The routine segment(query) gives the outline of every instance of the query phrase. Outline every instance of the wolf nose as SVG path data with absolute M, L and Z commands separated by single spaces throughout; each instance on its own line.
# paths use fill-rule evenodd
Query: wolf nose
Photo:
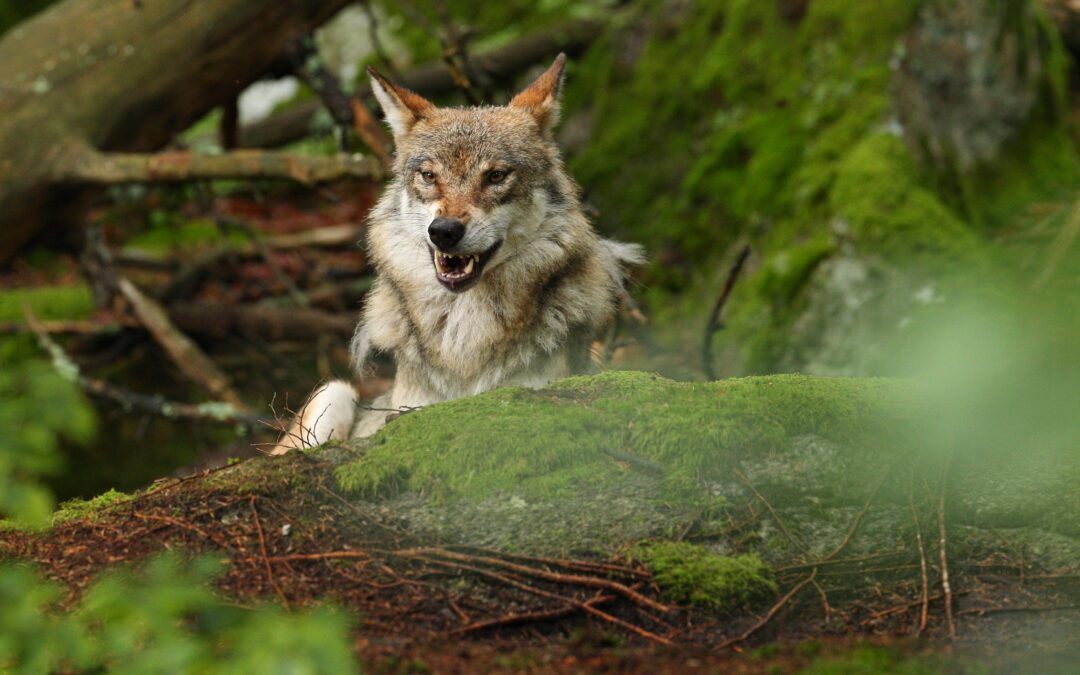
M 447 251 L 456 245 L 464 237 L 465 231 L 465 225 L 459 220 L 444 217 L 440 217 L 433 220 L 428 229 L 429 237 L 436 247 L 443 251 Z

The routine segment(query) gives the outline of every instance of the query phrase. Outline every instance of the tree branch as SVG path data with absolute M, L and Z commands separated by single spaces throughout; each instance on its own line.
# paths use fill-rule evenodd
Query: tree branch
M 28 329 L 35 334 L 42 349 L 48 353 L 55 369 L 66 379 L 75 383 L 88 394 L 96 398 L 111 402 L 128 411 L 136 411 L 175 420 L 188 420 L 232 424 L 242 423 L 251 426 L 268 421 L 238 409 L 230 403 L 216 401 L 199 404 L 190 404 L 167 400 L 161 396 L 140 394 L 110 384 L 104 381 L 81 374 L 80 368 L 70 357 L 48 334 L 49 327 L 38 320 L 29 307 L 23 307 Z
M 600 34 L 600 23 L 592 20 L 581 20 L 564 24 L 526 36 L 514 43 L 478 54 L 470 54 L 470 64 L 479 77 L 495 82 L 504 82 L 527 67 L 552 57 L 561 51 L 574 52 L 583 48 Z M 263 148 L 280 146 L 306 136 L 310 130 L 312 118 L 322 105 L 318 100 L 297 105 L 242 129 L 240 142 L 243 147 Z M 398 83 L 422 95 L 431 96 L 448 93 L 456 90 L 458 86 L 442 59 L 407 71 L 399 78 Z M 364 97 L 370 94 L 367 83 L 357 86 L 356 97 Z
M 130 304 L 137 318 L 165 351 L 176 366 L 187 376 L 217 398 L 224 400 L 240 409 L 244 408 L 243 402 L 232 388 L 228 379 L 194 342 L 179 330 L 170 319 L 164 308 L 155 301 L 144 294 L 126 278 L 120 278 L 119 283 L 119 291 Z
M 345 178 L 381 180 L 384 173 L 379 163 L 368 157 L 356 155 L 310 156 L 250 150 L 241 150 L 219 155 L 206 155 L 187 152 L 167 152 L 152 154 L 101 153 L 91 149 L 82 148 L 73 153 L 57 176 L 57 182 L 103 184 L 146 183 L 165 183 L 212 179 L 288 179 L 308 186 Z

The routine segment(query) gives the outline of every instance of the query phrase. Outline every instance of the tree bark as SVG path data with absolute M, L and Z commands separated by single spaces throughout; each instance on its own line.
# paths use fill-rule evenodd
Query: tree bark
M 0 264 L 11 257 L 42 227 L 58 219 L 57 205 L 72 202 L 62 179 L 79 173 L 70 163 L 87 147 L 104 152 L 145 153 L 155 151 L 215 107 L 227 104 L 249 83 L 260 78 L 291 41 L 305 35 L 348 4 L 350 0 L 296 0 L 289 2 L 266 2 L 262 0 L 221 0 L 213 3 L 184 0 L 65 0 L 7 33 L 0 41 Z

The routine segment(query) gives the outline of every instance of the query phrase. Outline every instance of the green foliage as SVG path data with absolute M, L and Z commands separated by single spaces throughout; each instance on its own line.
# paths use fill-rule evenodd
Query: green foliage
M 776 594 L 777 587 L 769 569 L 758 556 L 750 554 L 727 556 L 714 553 L 702 546 L 684 542 L 658 542 L 634 547 L 630 552 L 631 557 L 642 562 L 653 572 L 655 580 L 666 597 L 676 602 L 694 604 L 718 612 L 727 612 L 746 607 Z
M 223 602 L 209 585 L 222 563 L 208 558 L 184 564 L 174 555 L 163 555 L 151 561 L 140 574 L 128 570 L 112 571 L 94 583 L 74 610 L 65 613 L 56 606 L 61 594 L 54 585 L 41 581 L 25 564 L 0 565 L 0 671 L 30 673 L 107 671 L 132 673 L 181 672 L 222 673 L 354 673 L 357 669 L 347 636 L 348 622 L 336 611 L 321 609 L 291 615 L 274 606 L 250 610 Z M 0 370 L 0 493 L 0 512 L 20 524 L 45 525 L 52 510 L 52 496 L 33 479 L 56 470 L 60 438 L 85 443 L 94 433 L 96 420 L 75 386 L 44 363 L 29 361 Z M 130 498 L 122 493 L 111 491 L 92 500 L 66 503 L 55 516 L 55 522 L 91 516 L 98 510 Z
M 89 318 L 93 310 L 93 302 L 88 286 L 79 284 L 8 289 L 0 291 L 0 322 L 21 322 L 25 319 L 24 306 L 29 306 L 37 317 L 42 320 L 68 320 Z
M 35 481 L 35 477 L 54 473 L 60 466 L 59 446 L 61 439 L 82 443 L 88 442 L 95 432 L 95 419 L 91 410 L 74 384 L 64 379 L 46 364 L 39 362 L 27 362 L 0 369 L 0 427 L 4 432 L 0 437 L 0 514 L 29 525 L 47 525 L 53 505 L 50 493 Z
M 346 490 L 374 493 L 407 489 L 440 497 L 460 497 L 477 501 L 504 491 L 531 497 L 574 494 L 580 486 L 624 479 L 626 469 L 660 472 L 673 494 L 693 499 L 709 481 L 725 476 L 730 463 L 746 455 L 782 455 L 796 436 L 815 434 L 834 440 L 889 438 L 888 430 L 907 409 L 910 387 L 890 380 L 772 376 L 703 383 L 681 383 L 640 372 L 611 372 L 556 381 L 542 389 L 502 389 L 425 408 L 397 419 L 375 437 L 360 459 L 341 465 L 336 475 Z
M 64 670 L 146 673 L 198 672 L 203 673 L 351 673 L 357 670 L 346 634 L 349 625 L 342 615 L 327 608 L 291 615 L 271 605 L 252 610 L 223 602 L 211 591 L 210 582 L 221 566 L 219 561 L 204 558 L 185 565 L 175 556 L 167 553 L 151 561 L 142 572 L 114 571 L 94 583 L 74 610 L 67 614 L 56 611 L 57 590 L 21 566 L 0 566 L 0 668 L 9 667 L 19 673 L 43 673 Z

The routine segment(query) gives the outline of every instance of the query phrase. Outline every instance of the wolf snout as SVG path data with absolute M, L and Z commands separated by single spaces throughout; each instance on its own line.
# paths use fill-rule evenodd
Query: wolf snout
M 465 234 L 465 224 L 461 221 L 456 219 L 440 217 L 433 220 L 428 229 L 429 238 L 436 247 L 443 251 L 448 251 L 458 244 L 463 238 Z

